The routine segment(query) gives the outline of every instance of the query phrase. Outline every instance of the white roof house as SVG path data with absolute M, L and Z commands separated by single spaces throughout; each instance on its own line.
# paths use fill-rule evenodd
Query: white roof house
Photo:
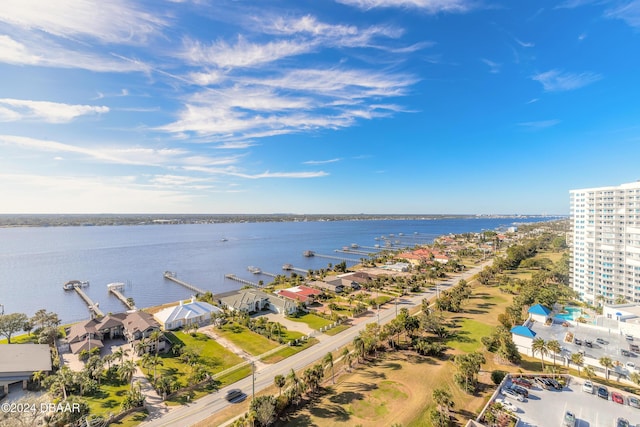
M 154 318 L 161 324 L 164 330 L 170 330 L 177 329 L 186 325 L 193 324 L 204 325 L 210 323 L 212 314 L 220 314 L 222 310 L 208 303 L 195 300 L 195 297 L 191 297 L 191 302 L 187 303 L 180 302 L 178 306 L 169 307 L 154 314 Z

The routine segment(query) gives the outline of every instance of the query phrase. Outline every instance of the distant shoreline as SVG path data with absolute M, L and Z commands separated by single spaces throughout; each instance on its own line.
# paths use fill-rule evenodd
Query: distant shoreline
M 235 215 L 227 214 L 0 214 L 0 228 L 23 227 L 49 227 L 150 225 L 193 224 L 242 223 L 277 222 L 309 222 L 342 221 L 404 220 L 425 220 L 491 218 L 519 219 L 526 218 L 564 218 L 568 215 L 506 215 L 497 214 L 493 215 L 449 214 L 339 214 L 239 214 Z

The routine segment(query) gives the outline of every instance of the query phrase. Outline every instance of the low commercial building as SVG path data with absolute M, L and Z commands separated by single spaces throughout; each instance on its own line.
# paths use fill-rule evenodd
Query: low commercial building
M 0 347 L 0 384 L 4 389 L 4 393 L 8 393 L 10 384 L 22 381 L 23 385 L 23 389 L 25 389 L 28 381 L 34 373 L 39 371 L 48 372 L 52 370 L 51 353 L 49 345 L 45 344 L 2 344 Z
M 541 304 L 537 304 L 529 308 L 528 312 L 530 319 L 537 322 L 545 323 L 550 317 L 552 310 Z

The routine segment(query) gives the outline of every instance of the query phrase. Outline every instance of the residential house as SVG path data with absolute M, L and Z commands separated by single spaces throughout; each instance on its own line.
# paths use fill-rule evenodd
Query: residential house
M 152 315 L 160 324 L 164 330 L 174 330 L 188 325 L 195 324 L 199 326 L 203 326 L 210 323 L 213 315 L 222 313 L 221 309 L 206 302 L 198 301 L 193 296 L 188 304 L 180 301 L 179 305 L 166 308 Z
M 243 311 L 249 313 L 253 313 L 265 310 L 269 310 L 279 314 L 285 315 L 294 313 L 297 309 L 296 304 L 291 301 L 273 294 L 266 293 L 257 289 L 242 289 L 238 293 L 221 298 L 220 301 L 224 306 L 231 310 Z
M 303 285 L 293 287 L 277 291 L 276 292 L 279 296 L 293 300 L 308 305 L 314 303 L 317 299 L 322 293 L 322 291 L 308 287 Z
M 318 288 L 336 293 L 340 293 L 344 292 L 344 286 L 341 279 L 330 279 L 332 280 L 318 281 L 313 281 L 308 284 L 311 286 L 313 286 Z

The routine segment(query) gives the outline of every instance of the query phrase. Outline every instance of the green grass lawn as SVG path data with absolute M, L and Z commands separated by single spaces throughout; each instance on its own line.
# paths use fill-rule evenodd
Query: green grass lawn
M 334 336 L 345 330 L 349 329 L 349 325 L 341 324 L 324 332 L 325 334 L 330 336 Z
M 195 337 L 180 331 L 166 334 L 172 342 L 179 342 L 184 343 L 185 347 L 192 348 L 199 354 L 201 361 L 207 368 L 211 375 L 217 373 L 243 362 L 243 359 L 228 350 L 214 340 L 203 334 L 199 333 L 195 334 Z M 183 386 L 186 386 L 186 377 L 191 373 L 191 368 L 184 363 L 175 355 L 170 353 L 166 354 L 160 354 L 163 364 L 157 368 L 159 375 L 175 375 L 179 380 Z
M 252 355 L 257 356 L 281 345 L 274 341 L 272 341 L 261 335 L 251 331 L 244 327 L 236 324 L 228 324 L 216 329 L 216 333 L 232 342 L 243 350 Z M 294 332 L 286 332 L 291 334 Z
M 302 344 L 291 346 L 284 348 L 269 356 L 262 359 L 262 362 L 270 364 L 272 363 L 276 363 L 284 359 L 302 351 L 319 342 L 314 338 L 310 338 Z
M 464 318 L 462 319 L 456 319 L 455 335 L 448 340 L 447 341 L 447 345 L 453 348 L 467 353 L 483 349 L 481 341 L 482 337 L 491 335 L 495 327 L 472 319 Z
M 323 318 L 312 313 L 308 313 L 297 317 L 289 317 L 286 319 L 297 322 L 306 323 L 311 329 L 318 330 L 335 322 L 334 321 Z
M 98 392 L 91 396 L 83 396 L 89 406 L 91 414 L 107 416 L 110 412 L 116 414 L 121 412 L 121 404 L 127 392 L 130 388 L 130 384 L 122 384 L 118 381 L 104 381 L 104 379 Z

